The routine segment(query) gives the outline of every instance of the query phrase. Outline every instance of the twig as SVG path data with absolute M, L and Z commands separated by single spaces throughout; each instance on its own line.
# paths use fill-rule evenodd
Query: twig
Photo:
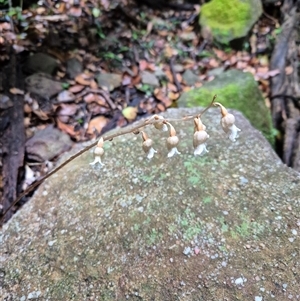
M 98 141 L 95 141 L 90 145 L 86 147 L 70 157 L 64 162 L 39 180 L 30 186 L 15 199 L 8 208 L 4 211 L 3 215 L 0 220 L 0 225 L 2 225 L 5 216 L 10 209 L 18 203 L 21 199 L 35 188 L 44 182 L 49 177 L 57 172 L 69 163 L 84 153 L 97 145 Z M 140 129 L 146 126 L 155 124 L 162 121 L 154 118 L 157 115 L 155 115 L 150 118 L 138 123 L 137 125 L 121 130 L 114 134 L 108 135 L 103 137 L 103 141 L 110 141 L 117 137 L 127 134 L 132 133 L 139 132 Z M 202 111 L 198 114 L 184 117 L 179 119 L 165 119 L 166 123 L 183 121 L 192 120 L 201 116 L 210 108 L 213 106 L 217 95 L 214 95 L 213 99 L 209 105 Z
M 173 56 L 170 60 L 170 68 L 173 78 L 173 80 L 178 92 L 182 90 L 182 88 L 177 78 L 175 70 L 174 65 L 175 58 Z

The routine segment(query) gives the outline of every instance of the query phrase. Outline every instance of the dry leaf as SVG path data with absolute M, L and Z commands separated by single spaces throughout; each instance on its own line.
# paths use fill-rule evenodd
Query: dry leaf
M 78 74 L 80 75 L 76 76 L 75 80 L 78 84 L 86 86 L 89 86 L 91 82 L 86 75 L 82 73 L 83 74 Z
M 164 91 L 162 89 L 158 88 L 156 90 L 155 88 L 154 94 L 156 97 L 156 98 L 162 102 L 163 102 L 166 107 L 170 107 L 172 105 L 173 101 L 165 95 Z
M 90 103 L 95 101 L 96 99 L 96 97 L 94 93 L 90 93 L 88 94 L 83 98 L 86 103 Z
M 95 80 L 92 80 L 90 84 L 90 88 L 93 89 L 98 89 L 98 85 Z
M 93 118 L 90 122 L 88 126 L 87 133 L 91 135 L 95 134 L 95 131 L 97 131 L 97 133 L 101 133 L 102 130 L 106 125 L 108 121 L 108 119 L 103 116 L 100 116 Z
M 64 90 L 58 94 L 57 99 L 58 102 L 69 102 L 74 100 L 75 98 L 74 94 L 71 92 L 67 90 Z
M 125 74 L 123 77 L 122 81 L 122 85 L 125 86 L 132 84 L 131 83 L 131 77 L 129 75 Z
M 135 119 L 136 118 L 138 109 L 135 107 L 127 107 L 122 110 L 122 112 L 123 116 L 128 120 L 130 121 Z
M 66 124 L 62 122 L 58 119 L 56 119 L 57 125 L 58 128 L 62 131 L 68 134 L 73 137 L 79 136 L 78 135 L 78 133 L 74 131 L 74 126 L 72 125 Z
M 82 13 L 82 9 L 80 7 L 76 7 L 74 6 L 70 8 L 68 12 L 69 12 L 69 14 L 75 17 L 80 17 Z
M 59 105 L 56 111 L 57 111 L 58 115 L 70 116 L 75 115 L 78 109 L 78 106 L 75 104 L 63 104 Z
M 142 59 L 142 60 L 139 61 L 139 67 L 140 71 L 143 71 L 147 69 L 148 63 L 147 61 Z
M 171 91 L 168 93 L 168 98 L 172 100 L 177 100 L 179 97 L 179 93 L 175 93 Z
M 80 85 L 75 85 L 69 88 L 69 90 L 70 92 L 75 93 L 81 92 L 85 87 L 86 86 Z
M 24 91 L 14 87 L 15 88 L 12 88 L 8 91 L 11 91 L 9 92 L 15 95 L 24 95 Z
M 285 71 L 286 75 L 289 75 L 293 73 L 293 66 L 289 65 L 290 66 L 285 67 Z

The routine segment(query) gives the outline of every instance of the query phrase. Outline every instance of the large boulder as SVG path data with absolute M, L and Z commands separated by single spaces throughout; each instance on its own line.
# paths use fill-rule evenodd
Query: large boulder
M 202 5 L 199 21 L 202 29 L 202 33 L 205 38 L 210 33 L 214 39 L 221 43 L 227 44 L 234 39 L 245 37 L 251 28 L 258 19 L 262 13 L 262 7 L 261 0 L 213 0 Z
M 248 72 L 244 72 L 234 69 L 233 69 L 219 75 L 212 81 L 206 83 L 201 87 L 182 94 L 178 101 L 178 107 L 184 107 L 207 106 L 215 94 L 217 94 L 217 100 L 227 107 L 239 110 L 248 118 L 254 127 L 261 131 L 270 143 L 274 146 L 276 132 L 273 127 L 270 111 L 265 104 L 263 96 L 252 74 Z
M 105 144 L 106 154 L 103 168 L 88 165 L 93 160 L 91 152 L 85 153 L 47 180 L 38 190 L 30 201 L 3 227 L 0 239 L 0 294 L 4 300 L 157 300 L 276 300 L 299 300 L 299 275 L 300 175 L 282 164 L 263 136 L 239 113 L 235 112 L 237 126 L 241 128 L 240 138 L 234 143 L 225 138 L 219 124 L 220 116 L 219 109 L 211 109 L 202 117 L 210 136 L 207 147 L 210 152 L 202 157 L 194 157 L 192 147 L 193 122 L 173 122 L 181 141 L 179 148 L 182 154 L 168 159 L 165 144 L 165 134 L 151 129 L 146 131 L 154 141 L 158 152 L 151 161 L 146 160 L 141 148 L 141 137 L 132 135 L 123 136 Z M 171 109 L 166 114 L 170 119 L 199 113 L 199 109 Z

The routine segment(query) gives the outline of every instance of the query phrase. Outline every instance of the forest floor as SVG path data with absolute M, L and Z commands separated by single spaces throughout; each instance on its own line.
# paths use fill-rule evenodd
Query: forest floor
M 0 131 L 2 148 L 1 157 L 0 193 L 1 201 L 0 215 L 7 209 L 7 205 L 34 182 L 45 175 L 52 169 L 60 155 L 71 148 L 74 143 L 93 140 L 105 132 L 116 127 L 122 127 L 144 116 L 162 112 L 171 107 L 176 107 L 176 102 L 182 93 L 201 86 L 206 82 L 213 80 L 216 75 L 229 69 L 238 69 L 253 74 L 264 96 L 267 107 L 272 108 L 272 99 L 284 92 L 273 93 L 271 85 L 273 78 L 281 72 L 280 68 L 270 67 L 270 61 L 277 42 L 283 30 L 282 9 L 281 5 L 264 8 L 264 13 L 255 25 L 240 50 L 235 50 L 229 46 L 219 45 L 203 38 L 200 33 L 198 18 L 201 7 L 197 5 L 192 6 L 190 10 L 174 10 L 167 7 L 159 10 L 139 5 L 131 1 L 44 1 L 40 4 L 30 8 L 2 10 L 0 18 L 0 62 L 1 66 L 0 79 Z M 290 117 L 282 108 L 279 119 L 271 112 L 279 133 L 284 134 L 282 121 Z M 16 141 L 19 143 L 17 157 L 5 156 L 5 150 L 14 150 Z M 294 72 L 293 65 L 283 65 L 283 71 L 288 75 Z M 5 134 L 13 117 L 14 124 L 19 124 L 15 131 L 11 129 Z M 11 211 L 16 211 L 28 198 L 23 198 Z M 14 100 L 21 102 L 21 107 L 15 107 Z M 285 143 L 279 134 L 281 146 Z M 14 76 L 9 76 L 12 67 Z M 293 98 L 292 103 L 297 102 L 297 97 Z M 299 57 L 299 49 L 297 48 L 297 60 Z M 7 185 L 15 187 L 7 190 Z

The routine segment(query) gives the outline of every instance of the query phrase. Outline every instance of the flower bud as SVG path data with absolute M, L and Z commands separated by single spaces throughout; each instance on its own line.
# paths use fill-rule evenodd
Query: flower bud
M 222 114 L 221 122 L 220 122 L 223 129 L 226 134 L 228 134 L 228 138 L 232 141 L 235 142 L 237 137 L 238 139 L 238 132 L 241 131 L 240 129 L 236 127 L 235 122 L 235 118 L 233 114 L 229 113 L 228 112 L 224 106 L 219 103 L 216 102 L 215 105 L 219 106 L 221 109 L 221 116 Z
M 209 151 L 206 148 L 206 141 L 209 137 L 209 136 L 206 131 L 205 132 L 206 127 L 202 122 L 200 118 L 199 117 L 194 119 L 195 129 L 193 139 L 193 145 L 195 149 L 194 151 L 194 155 L 201 155 L 204 151 L 204 153 Z
M 163 131 L 167 131 L 168 129 L 166 124 L 162 122 L 164 121 L 164 117 L 157 115 L 155 115 L 154 118 L 156 122 L 154 123 L 154 127 L 159 130 Z
M 171 157 L 175 155 L 176 154 L 180 154 L 180 153 L 177 148 L 177 146 L 179 142 L 179 138 L 177 137 L 175 129 L 170 123 L 166 122 L 166 123 L 169 127 L 170 128 L 169 132 L 170 136 L 167 139 L 167 149 L 169 150 L 168 157 Z
M 96 148 L 94 150 L 94 161 L 89 164 L 94 165 L 97 163 L 98 163 L 102 166 L 104 165 L 101 160 L 101 158 L 104 154 L 104 151 L 103 147 L 104 141 L 102 137 L 101 137 L 98 142 Z
M 152 139 L 149 139 L 145 132 L 142 131 L 141 134 L 142 134 L 143 142 L 142 147 L 143 151 L 147 154 L 147 158 L 150 159 L 152 158 L 157 151 L 152 148 L 153 143 Z

